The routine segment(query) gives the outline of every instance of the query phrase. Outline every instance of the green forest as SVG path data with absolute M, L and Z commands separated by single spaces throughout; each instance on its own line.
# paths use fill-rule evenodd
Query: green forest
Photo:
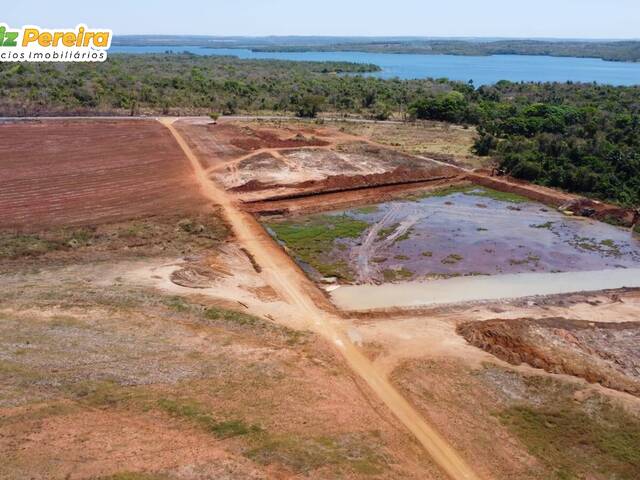
M 386 40 L 366 41 L 309 45 L 283 45 L 250 47 L 255 51 L 356 51 L 378 53 L 421 54 L 444 55 L 482 56 L 493 55 L 538 55 L 566 57 L 599 58 L 610 61 L 640 61 L 640 41 L 565 41 L 517 40 L 478 41 L 464 40 L 404 40 L 392 41 Z
M 428 96 L 410 104 L 413 117 L 477 125 L 479 134 L 474 147 L 476 154 L 495 156 L 499 161 L 501 170 L 513 176 L 547 186 L 556 187 L 628 206 L 640 206 L 640 87 L 619 87 L 564 83 L 514 83 L 503 81 L 493 86 L 477 88 L 456 86 L 452 92 Z
M 376 66 L 330 62 L 294 62 L 270 60 L 242 60 L 231 57 L 206 57 L 187 54 L 113 55 L 103 64 L 22 64 L 0 63 L 0 113 L 5 116 L 98 114 L 102 115 L 279 113 L 313 117 L 322 112 L 337 115 L 354 115 L 380 120 L 391 118 L 407 120 L 426 119 L 476 126 L 479 133 L 475 145 L 476 153 L 495 157 L 504 173 L 541 184 L 560 188 L 628 206 L 640 206 L 640 87 L 618 87 L 590 84 L 558 83 L 513 83 L 504 81 L 492 86 L 475 87 L 471 84 L 438 79 L 410 80 L 385 80 L 365 75 L 380 69 Z

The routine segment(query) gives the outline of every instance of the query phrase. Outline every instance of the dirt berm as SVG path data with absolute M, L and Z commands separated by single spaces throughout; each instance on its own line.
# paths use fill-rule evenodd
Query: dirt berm
M 558 318 L 538 319 L 525 318 L 513 320 L 494 320 L 464 323 L 458 327 L 458 333 L 473 345 L 483 349 L 501 359 L 515 365 L 525 363 L 552 373 L 567 374 L 582 378 L 591 383 L 597 383 L 609 388 L 640 396 L 640 322 L 612 323 L 600 323 Z
M 472 182 L 486 187 L 501 191 L 518 194 L 526 197 L 555 207 L 572 214 L 585 217 L 591 217 L 612 224 L 627 227 L 632 227 L 640 220 L 638 211 L 633 209 L 620 207 L 570 194 L 554 189 L 533 184 L 507 176 L 493 177 L 487 172 L 480 171 L 466 174 L 467 179 Z
M 360 175 L 339 175 L 331 176 L 321 180 L 312 180 L 286 186 L 288 190 L 297 192 L 270 196 L 267 200 L 274 200 L 313 195 L 317 194 L 391 185 L 416 183 L 427 181 L 433 181 L 456 177 L 459 173 L 455 170 L 443 166 L 421 170 L 399 167 L 390 172 Z M 232 191 L 243 192 L 266 190 L 274 188 L 274 185 L 261 182 L 257 180 L 253 180 L 243 185 L 232 189 Z

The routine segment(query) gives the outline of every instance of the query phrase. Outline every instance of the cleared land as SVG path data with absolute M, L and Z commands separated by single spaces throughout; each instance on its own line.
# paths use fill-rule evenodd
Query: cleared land
M 0 225 L 4 228 L 13 228 L 27 231 L 52 227 L 85 225 L 124 220 L 138 216 L 175 212 L 193 211 L 206 203 L 194 181 L 189 164 L 182 152 L 162 125 L 152 120 L 113 121 L 105 120 L 44 120 L 27 122 L 4 122 L 0 126 Z
M 169 128 L 126 120 L 128 138 L 137 137 L 136 159 L 163 154 L 136 129 L 150 128 L 148 137 L 168 142 L 168 151 L 177 151 L 186 175 L 169 175 L 164 182 L 184 181 L 193 201 L 175 202 L 176 190 L 160 189 L 156 201 L 162 210 L 132 204 L 128 188 L 110 192 L 112 203 L 121 207 L 114 219 L 84 224 L 84 203 L 65 203 L 66 219 L 55 225 L 32 218 L 28 233 L 3 228 L 0 238 L 0 477 L 9 479 L 176 480 L 293 478 L 552 479 L 632 480 L 640 475 L 640 403 L 637 393 L 639 295 L 632 290 L 456 304 L 423 310 L 341 314 L 262 228 L 251 212 L 274 215 L 286 225 L 300 214 L 338 208 L 360 210 L 353 218 L 326 216 L 312 228 L 325 248 L 340 237 L 355 241 L 369 228 L 364 219 L 381 213 L 370 204 L 397 200 L 399 192 L 416 200 L 452 200 L 425 194 L 468 175 L 452 167 L 424 160 L 331 127 L 297 122 L 224 122 L 214 126 L 206 119 L 165 120 Z M 480 175 L 475 180 L 499 187 L 502 200 L 524 193 L 555 207 L 567 204 L 578 215 L 589 213 L 590 205 L 558 192 Z M 451 251 L 446 256 L 420 255 L 428 265 L 449 269 L 462 268 L 452 231 Z M 457 191 L 460 203 L 472 201 L 470 219 L 496 198 Z M 613 254 L 604 263 L 627 253 L 615 238 L 594 236 L 594 245 Z M 524 221 L 527 230 L 553 239 L 558 225 Z M 379 227 L 383 237 L 412 241 L 391 221 Z M 74 174 L 92 179 L 91 163 L 76 162 Z M 396 167 L 414 172 L 423 162 L 430 167 L 417 182 Z M 25 174 L 46 185 L 37 168 L 23 166 Z M 406 252 L 395 252 L 393 262 L 412 262 Z M 297 242 L 311 250 L 315 247 L 302 236 Z M 166 172 L 152 168 L 155 181 Z M 473 228 L 467 238 L 487 233 Z M 590 260 L 601 252 L 587 249 Z M 443 167 L 446 178 L 432 174 Z M 47 159 L 31 158 L 36 167 Z
M 405 183 L 419 180 L 430 181 L 453 177 L 459 173 L 446 165 L 406 154 L 357 136 L 341 132 L 338 128 L 299 122 L 222 122 L 216 125 L 201 119 L 184 119 L 176 122 L 175 127 L 196 155 L 211 179 L 220 184 L 243 202 L 253 202 L 328 192 L 343 191 L 363 187 Z
M 341 123 L 340 128 L 346 132 L 364 137 L 372 141 L 392 147 L 413 155 L 425 156 L 468 168 L 488 168 L 492 166 L 493 162 L 491 158 L 474 155 L 472 149 L 477 133 L 475 127 L 465 127 L 442 122 L 424 121 L 425 122 L 396 124 L 384 123 Z

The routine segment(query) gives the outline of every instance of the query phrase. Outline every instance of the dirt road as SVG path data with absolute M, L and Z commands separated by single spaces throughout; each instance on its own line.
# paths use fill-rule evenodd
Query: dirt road
M 317 332 L 335 344 L 353 370 L 359 375 L 394 414 L 415 436 L 436 464 L 451 478 L 457 480 L 475 480 L 479 478 L 447 441 L 429 425 L 404 397 L 400 395 L 383 374 L 375 369 L 371 362 L 364 356 L 350 340 L 343 328 L 339 317 L 329 312 L 334 309 L 306 276 L 302 273 L 266 233 L 251 215 L 242 211 L 226 193 L 209 180 L 205 171 L 193 152 L 172 124 L 176 119 L 163 118 L 159 120 L 169 129 L 191 163 L 202 191 L 210 200 L 220 205 L 241 246 L 247 249 L 261 266 L 266 280 L 286 301 L 299 311 L 299 315 L 307 320 L 309 328 Z M 326 307 L 326 311 L 318 306 Z

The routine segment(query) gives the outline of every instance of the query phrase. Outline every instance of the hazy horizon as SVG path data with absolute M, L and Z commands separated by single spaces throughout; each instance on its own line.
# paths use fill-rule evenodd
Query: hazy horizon
M 269 34 L 253 35 L 231 34 L 227 35 L 209 34 L 198 34 L 178 33 L 174 34 L 158 33 L 113 33 L 117 37 L 195 37 L 229 39 L 237 39 L 291 38 L 350 39 L 406 39 L 429 40 L 481 40 L 485 41 L 502 40 L 512 40 L 557 41 L 567 42 L 568 41 L 592 41 L 596 42 L 607 41 L 621 42 L 628 41 L 640 41 L 640 36 L 620 38 L 610 37 L 535 37 L 531 36 L 527 37 L 523 36 L 485 36 L 427 35 L 316 35 L 312 34 L 306 35 Z
M 114 0 L 104 5 L 92 5 L 89 10 L 85 1 L 73 0 L 54 3 L 43 0 L 33 0 L 28 7 L 16 3 L 5 5 L 0 21 L 16 26 L 34 24 L 46 27 L 72 27 L 82 22 L 96 28 L 111 28 L 116 35 L 186 35 L 259 37 L 270 36 L 312 36 L 482 38 L 623 40 L 639 38 L 640 1 L 634 0 L 612 0 L 606 3 L 599 0 L 540 0 L 534 3 L 514 5 L 512 0 L 489 0 L 480 3 L 474 0 L 453 0 L 444 5 L 440 1 L 398 0 L 392 4 L 379 0 L 356 0 L 349 2 L 341 0 L 327 0 L 313 4 L 305 4 L 292 0 L 237 0 L 232 3 L 224 1 L 184 0 L 178 4 L 167 0 L 131 2 L 123 0 Z

